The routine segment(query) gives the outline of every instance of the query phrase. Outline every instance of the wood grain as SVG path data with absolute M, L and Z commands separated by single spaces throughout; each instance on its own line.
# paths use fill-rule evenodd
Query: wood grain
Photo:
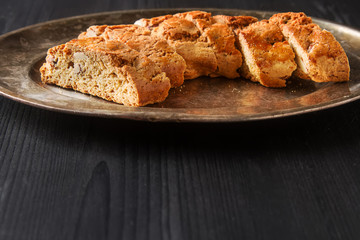
M 151 123 L 68 115 L 34 108 L 0 97 L 0 239 L 14 240 L 71 239 L 197 239 L 358 239 L 360 235 L 360 105 L 358 101 L 329 110 L 276 120 L 226 124 L 162 123 Z M 155 0 L 125 1 L 53 1 L 35 0 L 30 3 L 17 0 L 4 0 L 0 9 L 0 32 L 4 33 L 31 24 L 57 18 L 93 12 L 139 8 L 174 7 L 215 7 L 288 11 L 304 11 L 308 14 L 356 27 L 360 27 L 357 15 L 360 9 L 359 5 L 348 1 L 253 1 L 159 1 Z

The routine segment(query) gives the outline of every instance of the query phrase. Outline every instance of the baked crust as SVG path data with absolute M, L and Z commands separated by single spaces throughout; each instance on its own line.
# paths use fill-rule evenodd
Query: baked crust
M 173 17 L 173 15 L 166 15 L 162 16 L 154 17 L 149 19 L 143 18 L 138 20 L 133 24 L 135 25 L 149 28 L 150 29 L 154 27 L 156 27 L 161 23 L 166 20 Z
M 170 81 L 166 76 L 149 58 L 130 48 L 118 41 L 106 41 L 102 38 L 98 37 L 93 37 L 82 39 L 74 39 L 65 44 L 49 49 L 46 61 L 40 69 L 41 75 L 41 79 L 44 83 L 53 84 L 66 88 L 70 88 L 75 90 L 129 106 L 142 106 L 162 101 L 167 97 L 170 86 Z
M 289 42 L 293 48 L 296 54 L 296 60 L 298 67 L 294 74 L 297 77 L 305 79 L 310 79 L 317 82 L 330 82 L 328 81 L 340 82 L 349 80 L 350 70 L 348 59 L 344 50 L 340 44 L 330 32 L 326 30 L 322 30 L 318 25 L 312 22 L 311 18 L 302 13 L 295 13 L 289 12 L 287 13 L 281 13 L 273 15 L 270 19 L 270 22 L 279 25 L 285 37 Z
M 86 32 L 79 34 L 79 39 L 84 38 L 98 36 L 103 38 L 107 41 L 119 41 L 125 44 L 131 48 L 145 55 L 156 64 L 157 64 L 162 71 L 166 73 L 166 75 L 170 80 L 172 87 L 177 87 L 182 85 L 184 80 L 184 73 L 186 66 L 186 62 L 179 54 L 175 52 L 175 49 L 168 44 L 167 41 L 161 39 L 155 36 L 151 35 L 151 31 L 144 27 L 133 25 L 115 25 L 111 26 L 104 25 L 100 26 L 92 26 L 88 28 Z
M 216 15 L 214 16 L 213 17 L 213 21 L 215 21 L 217 23 L 225 24 L 233 30 L 240 29 L 242 29 L 248 26 L 253 23 L 257 22 L 258 20 L 257 18 L 250 16 L 234 16 L 220 15 Z
M 243 56 L 244 56 L 244 63 L 241 69 L 242 75 L 246 78 L 259 83 L 267 87 L 286 87 L 286 79 L 290 77 L 297 66 L 294 60 L 295 55 L 289 44 L 284 38 L 279 27 L 277 25 L 269 23 L 266 19 L 252 24 L 245 28 L 236 30 L 239 40 Z

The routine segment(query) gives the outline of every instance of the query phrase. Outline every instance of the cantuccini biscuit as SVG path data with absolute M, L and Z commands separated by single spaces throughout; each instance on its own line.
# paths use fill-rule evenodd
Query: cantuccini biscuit
M 242 75 L 246 78 L 259 83 L 267 87 L 286 87 L 286 81 L 297 67 L 295 61 L 294 62 L 295 55 L 288 42 L 284 38 L 279 27 L 277 25 L 269 23 L 266 19 L 261 21 L 254 23 L 242 29 L 235 30 L 239 38 L 240 45 L 244 59 L 244 63 L 241 68 Z
M 220 15 L 216 15 L 214 16 L 213 17 L 213 21 L 217 23 L 225 24 L 232 30 L 241 29 L 246 27 L 249 25 L 258 21 L 258 19 L 254 17 L 250 16 L 234 16 Z
M 95 37 L 83 39 L 74 39 L 65 44 L 49 49 L 46 61 L 40 69 L 41 75 L 41 79 L 44 83 L 53 84 L 66 88 L 71 88 L 80 92 L 90 94 L 111 101 L 129 106 L 142 106 L 163 101 L 167 97 L 170 86 L 170 81 L 157 65 L 144 55 L 128 47 L 124 44 L 118 41 L 105 41 L 103 38 Z
M 317 24 L 313 23 L 311 18 L 302 13 L 290 13 L 281 13 L 273 15 L 269 20 L 272 23 L 279 25 L 285 37 L 291 45 L 296 54 L 296 60 L 298 67 L 294 74 L 299 77 L 305 79 L 310 79 L 317 82 L 327 82 L 332 81 L 336 82 L 347 81 L 349 80 L 350 69 L 348 59 L 344 50 L 340 44 L 330 32 L 326 30 L 322 30 Z

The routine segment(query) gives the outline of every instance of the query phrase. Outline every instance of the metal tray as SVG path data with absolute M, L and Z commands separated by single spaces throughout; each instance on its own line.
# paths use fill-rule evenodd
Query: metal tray
M 184 85 L 178 88 L 170 90 L 169 96 L 164 102 L 144 107 L 128 107 L 70 90 L 42 84 L 40 80 L 39 69 L 45 58 L 47 49 L 53 46 L 67 42 L 92 25 L 107 24 L 130 24 L 140 18 L 145 18 L 191 10 L 189 9 L 154 9 L 152 10 L 138 10 L 109 12 L 79 16 L 51 21 L 30 26 L 0 36 L 0 94 L 17 101 L 33 106 L 45 109 L 68 113 L 95 116 L 132 119 L 151 121 L 178 121 L 211 122 L 249 121 L 263 119 L 269 119 L 315 111 L 340 105 L 360 98 L 360 31 L 351 28 L 319 19 L 314 19 L 320 26 L 332 32 L 344 48 L 349 58 L 351 70 L 351 80 L 346 83 L 317 83 L 307 80 L 292 78 L 288 80 L 288 87 L 281 89 L 266 88 L 244 79 L 209 78 L 205 77 L 186 81 Z M 270 17 L 273 12 L 218 9 L 201 9 L 215 14 L 238 15 L 248 15 L 257 17 L 261 19 Z

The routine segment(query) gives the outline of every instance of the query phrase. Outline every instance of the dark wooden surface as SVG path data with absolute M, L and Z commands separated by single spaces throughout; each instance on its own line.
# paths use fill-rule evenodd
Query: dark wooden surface
M 360 101 L 355 102 L 329 110 L 281 119 L 246 123 L 219 124 L 171 123 L 151 123 L 68 115 L 34 108 L 0 97 L 0 240 L 85 239 L 247 239 L 360 239 Z M 28 25 L 52 19 L 89 13 L 115 10 L 143 8 L 204 7 L 232 8 L 283 11 L 304 11 L 309 15 L 360 28 L 359 3 L 354 1 L 306 0 L 252 0 L 242 0 L 202 1 L 198 0 L 166 1 L 155 0 L 121 1 L 109 0 L 103 1 L 1 0 L 0 15 L 0 34 Z

